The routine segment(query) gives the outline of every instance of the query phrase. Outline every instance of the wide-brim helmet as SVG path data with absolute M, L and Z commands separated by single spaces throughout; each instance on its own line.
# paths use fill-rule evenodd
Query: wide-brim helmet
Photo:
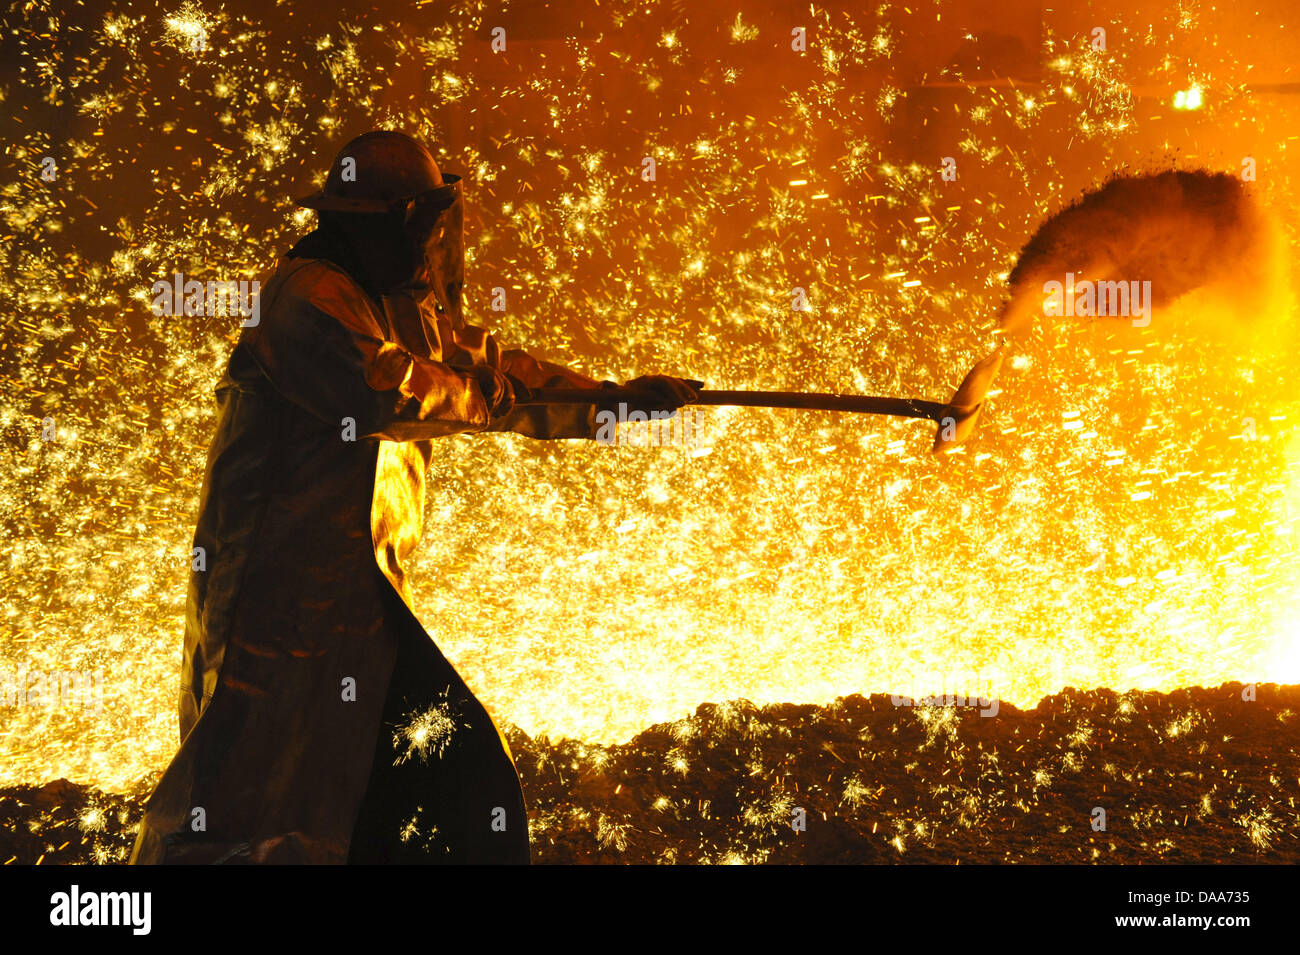
M 335 156 L 322 191 L 294 200 L 298 206 L 319 211 L 396 216 L 410 233 L 423 239 L 434 297 L 455 328 L 463 325 L 461 298 L 464 281 L 464 222 L 462 178 L 441 172 L 429 150 L 415 139 L 398 131 L 378 130 L 361 135 L 347 143 Z

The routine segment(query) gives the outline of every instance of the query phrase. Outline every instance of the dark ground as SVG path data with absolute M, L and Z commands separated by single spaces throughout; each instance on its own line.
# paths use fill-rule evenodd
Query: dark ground
M 1300 686 L 1258 685 L 1256 701 L 1242 701 L 1242 684 L 1159 693 L 1067 690 L 1024 712 L 1004 704 L 993 718 L 968 708 L 895 708 L 887 696 L 846 696 L 829 705 L 704 704 L 690 718 L 649 728 L 627 744 L 607 747 L 564 740 L 554 744 L 508 730 L 532 817 L 535 863 L 982 863 L 1300 863 Z M 9 864 L 119 862 L 125 859 L 151 778 L 133 795 L 108 794 L 60 780 L 41 786 L 0 790 L 0 858 Z M 1094 807 L 1106 809 L 1106 831 L 1091 827 Z M 796 807 L 805 810 L 806 832 L 791 827 Z

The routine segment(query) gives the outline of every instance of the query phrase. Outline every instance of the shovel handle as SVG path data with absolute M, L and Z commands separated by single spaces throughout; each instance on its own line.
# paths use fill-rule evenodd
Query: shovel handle
M 730 390 L 700 390 L 694 405 L 709 406 L 734 406 L 855 412 L 939 421 L 947 406 L 942 403 L 917 399 L 821 393 Z M 558 388 L 533 388 L 528 399 L 516 402 L 517 405 L 552 404 L 615 404 L 624 402 L 635 408 L 640 403 L 653 404 L 660 399 L 641 390 L 621 387 L 598 389 Z

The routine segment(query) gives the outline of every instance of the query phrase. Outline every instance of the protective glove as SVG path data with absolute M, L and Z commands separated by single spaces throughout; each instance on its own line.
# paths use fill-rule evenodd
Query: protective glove
M 647 393 L 647 399 L 636 402 L 637 409 L 645 411 L 673 411 L 698 399 L 697 392 L 705 386 L 702 381 L 659 375 L 645 375 L 626 382 L 626 387 Z
M 508 414 L 513 410 L 516 400 L 524 400 L 530 396 L 528 388 L 522 383 L 513 378 L 494 365 L 477 364 L 471 370 L 487 404 L 491 418 L 499 418 Z

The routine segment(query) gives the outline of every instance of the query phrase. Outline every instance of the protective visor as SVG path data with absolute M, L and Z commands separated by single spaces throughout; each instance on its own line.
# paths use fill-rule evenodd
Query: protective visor
M 463 327 L 462 294 L 464 279 L 464 219 L 462 177 L 450 174 L 442 174 L 444 184 L 413 196 L 390 200 L 329 196 L 322 192 L 296 200 L 296 205 L 317 210 L 365 214 L 400 215 L 404 231 L 414 242 L 423 247 L 432 292 L 440 309 L 449 319 L 453 328 Z

